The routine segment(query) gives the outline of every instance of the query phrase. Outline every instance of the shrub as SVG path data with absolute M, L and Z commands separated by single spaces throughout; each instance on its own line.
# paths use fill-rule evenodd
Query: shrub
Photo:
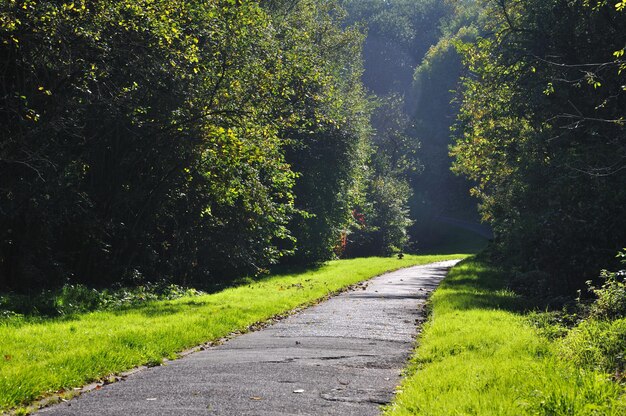
M 137 306 L 147 302 L 161 300 L 171 300 L 187 296 L 198 296 L 204 294 L 202 291 L 164 282 L 148 283 L 131 288 L 127 287 L 99 290 L 80 284 L 66 284 L 56 291 L 44 290 L 34 295 L 28 295 L 9 293 L 0 295 L 0 320 L 5 323 L 21 320 L 24 315 L 33 316 L 63 316 L 105 309 L 117 309 L 132 306 Z
M 560 345 L 560 354 L 566 359 L 573 362 L 578 366 L 610 373 L 614 373 L 619 376 L 624 373 L 626 366 L 625 356 L 626 352 L 626 317 L 613 321 L 590 319 L 584 321 L 570 332 L 562 341 Z
M 604 269 L 599 276 L 604 282 L 601 286 L 596 287 L 587 282 L 590 292 L 594 294 L 596 298 L 589 306 L 581 305 L 583 309 L 588 309 L 589 317 L 570 331 L 560 344 L 560 352 L 567 359 L 582 367 L 613 373 L 621 380 L 626 369 L 626 292 L 625 271 L 611 272 Z M 621 259 L 622 264 L 626 264 L 626 249 L 616 255 Z
M 614 319 L 626 317 L 626 270 L 622 270 L 615 272 L 611 272 L 603 269 L 599 277 L 605 282 L 599 287 L 592 286 L 591 282 L 587 282 L 590 291 L 594 294 L 596 298 L 595 302 L 591 306 L 591 316 L 595 318 L 604 319 Z M 622 264 L 626 264 L 626 248 L 616 256 L 621 259 Z
M 71 285 L 73 284 L 65 284 L 54 297 L 54 302 L 55 308 L 59 315 L 70 315 L 70 314 L 86 312 L 98 309 L 102 304 L 103 293 L 98 292 L 96 289 L 91 289 L 81 284 Z

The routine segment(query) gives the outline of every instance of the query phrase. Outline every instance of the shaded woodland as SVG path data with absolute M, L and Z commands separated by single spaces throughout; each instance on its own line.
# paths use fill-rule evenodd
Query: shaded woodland
M 161 280 L 182 285 L 204 285 L 262 273 L 274 264 L 313 265 L 338 256 L 384 255 L 422 249 L 436 237 L 437 220 L 442 214 L 472 222 L 479 215 L 494 229 L 493 254 L 523 274 L 574 290 L 604 267 L 616 267 L 615 254 L 624 246 L 626 192 L 625 81 L 626 6 L 623 1 L 456 0 L 384 1 L 287 0 L 198 2 L 189 0 L 94 1 L 6 0 L 0 4 L 0 280 L 1 290 L 26 291 L 72 283 L 103 286 Z
M 372 160 L 385 144 L 373 145 L 370 118 L 374 107 L 361 82 L 362 68 L 360 53 L 364 36 L 358 28 L 345 22 L 346 12 L 334 1 L 304 0 L 195 2 L 158 0 L 130 1 L 3 1 L 0 10 L 0 117 L 3 126 L 0 150 L 0 278 L 2 290 L 28 290 L 70 283 L 106 286 L 116 282 L 131 284 L 160 280 L 187 285 L 201 285 L 262 272 L 275 263 L 315 264 L 343 254 L 348 231 L 358 230 L 364 242 L 353 254 L 388 254 L 405 249 L 409 219 L 403 205 L 409 191 L 393 175 L 405 161 L 403 155 Z

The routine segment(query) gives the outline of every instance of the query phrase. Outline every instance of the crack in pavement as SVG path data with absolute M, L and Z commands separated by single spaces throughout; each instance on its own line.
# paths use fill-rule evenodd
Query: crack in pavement
M 382 405 L 390 404 L 392 398 L 392 394 L 386 391 L 378 391 L 370 389 L 358 389 L 354 391 L 346 391 L 342 389 L 334 389 L 329 392 L 321 393 L 320 397 L 325 400 L 335 402 L 366 403 L 372 403 Z
M 290 415 L 316 415 L 367 416 L 380 414 L 380 405 L 390 403 L 402 371 L 412 351 L 418 324 L 424 320 L 423 306 L 426 298 L 456 261 L 449 261 L 403 269 L 377 277 L 358 287 L 257 331 L 238 336 L 220 345 L 206 348 L 160 367 L 153 367 L 130 375 L 123 380 L 82 395 L 73 400 L 41 410 L 40 415 L 185 415 L 260 415 L 267 416 Z

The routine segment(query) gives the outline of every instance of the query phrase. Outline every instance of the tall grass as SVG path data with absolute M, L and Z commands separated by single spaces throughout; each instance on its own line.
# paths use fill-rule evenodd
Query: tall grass
M 176 300 L 148 302 L 142 306 L 74 315 L 70 317 L 38 320 L 4 320 L 0 327 L 0 411 L 26 404 L 48 393 L 79 386 L 112 373 L 120 372 L 139 365 L 160 363 L 163 357 L 175 357 L 177 352 L 205 342 L 219 339 L 235 331 L 245 331 L 250 325 L 305 304 L 309 304 L 335 291 L 385 272 L 403 267 L 462 257 L 462 255 L 434 256 L 407 256 L 400 260 L 393 258 L 375 258 L 333 261 L 315 270 L 294 274 L 285 274 L 270 276 L 262 280 L 208 295 L 181 298 Z
M 612 381 L 605 373 L 582 369 L 559 356 L 557 341 L 541 336 L 524 315 L 522 299 L 503 288 L 504 276 L 497 270 L 478 260 L 466 260 L 451 271 L 431 299 L 432 315 L 423 332 L 406 377 L 393 404 L 386 409 L 387 415 L 596 415 L 626 415 L 624 387 Z

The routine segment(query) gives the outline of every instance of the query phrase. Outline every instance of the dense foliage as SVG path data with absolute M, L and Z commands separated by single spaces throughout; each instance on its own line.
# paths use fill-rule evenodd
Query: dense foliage
M 383 96 L 393 92 L 404 94 L 410 90 L 413 78 L 413 72 L 431 46 L 436 43 L 441 35 L 438 27 L 442 18 L 448 16 L 452 10 L 450 2 L 437 0 L 344 0 L 352 21 L 359 22 L 367 28 L 367 36 L 363 52 L 365 63 L 364 84 L 376 94 Z
M 483 217 L 493 225 L 500 251 L 524 270 L 541 269 L 551 274 L 555 282 L 574 290 L 602 267 L 612 264 L 616 252 L 624 245 L 626 218 L 622 213 L 626 204 L 626 124 L 626 64 L 624 57 L 626 14 L 624 2 L 608 1 L 523 0 L 519 1 L 492 0 L 484 2 L 484 37 L 461 47 L 472 75 L 465 77 L 457 143 L 453 149 L 456 170 L 478 181 L 473 191 L 481 200 Z
M 346 249 L 347 255 L 388 255 L 405 251 L 408 247 L 409 237 L 407 230 L 412 223 L 407 203 L 413 192 L 407 178 L 421 167 L 417 158 L 419 142 L 410 136 L 410 122 L 403 110 L 403 98 L 394 95 L 378 100 L 378 104 L 372 116 L 372 124 L 376 129 L 373 139 L 369 168 L 366 174 L 364 197 L 353 212 L 354 222 Z
M 467 195 L 468 181 L 451 173 L 448 146 L 451 142 L 450 129 L 459 107 L 452 103 L 453 92 L 459 84 L 462 68 L 461 59 L 454 46 L 454 40 L 467 37 L 476 30 L 470 26 L 476 18 L 476 8 L 471 1 L 409 0 L 353 0 L 345 0 L 350 20 L 362 23 L 367 30 L 367 37 L 364 46 L 364 85 L 385 101 L 400 102 L 391 114 L 384 106 L 375 110 L 372 123 L 380 138 L 395 120 L 404 119 L 403 128 L 404 142 L 410 145 L 405 157 L 411 158 L 414 167 L 403 172 L 396 170 L 393 176 L 384 181 L 388 189 L 403 199 L 402 208 L 406 219 L 412 219 L 408 228 L 411 250 L 430 249 L 447 238 L 438 219 L 441 215 L 477 222 L 476 202 Z M 384 138 L 378 148 L 385 153 L 394 152 L 397 147 Z M 394 223 L 399 224 L 402 216 L 396 215 Z M 376 241 L 376 236 L 367 236 L 370 241 Z
M 347 240 L 347 255 L 357 255 L 388 254 L 409 249 L 410 236 L 407 231 L 417 213 L 409 211 L 409 203 L 415 191 L 412 183 L 421 171 L 420 142 L 413 127 L 411 94 L 413 71 L 430 46 L 438 37 L 437 24 L 450 8 L 442 2 L 427 0 L 419 1 L 345 0 L 349 21 L 362 25 L 367 33 L 363 49 L 364 67 L 363 81 L 366 88 L 377 97 L 377 104 L 373 110 L 371 122 L 374 132 L 370 169 L 366 176 L 366 199 L 359 204 L 353 214 L 355 221 Z
M 286 160 L 297 174 L 294 191 L 297 213 L 288 225 L 296 240 L 295 253 L 288 261 L 303 263 L 326 261 L 333 257 L 341 235 L 351 222 L 351 210 L 363 196 L 364 177 L 370 149 L 369 105 L 361 83 L 362 68 L 360 59 L 362 34 L 354 28 L 340 29 L 346 13 L 333 2 L 302 2 L 278 6 L 277 13 L 287 16 L 279 23 L 284 37 L 302 37 L 302 41 L 292 49 L 291 58 L 300 75 L 291 85 L 295 93 L 289 103 L 291 110 L 297 113 L 300 122 L 286 127 L 280 132 L 286 143 Z
M 471 220 L 473 202 L 461 196 L 468 183 L 448 173 L 449 126 L 459 110 L 454 169 L 474 182 L 484 218 L 495 228 L 500 255 L 507 255 L 523 272 L 539 269 L 574 288 L 610 261 L 623 243 L 626 220 L 619 210 L 625 205 L 624 58 L 626 8 L 623 1 L 576 0 L 343 1 L 333 0 L 222 0 L 208 3 L 185 0 L 98 1 L 6 0 L 0 6 L 0 117 L 3 127 L 0 144 L 0 285 L 12 289 L 79 283 L 104 286 L 119 280 L 130 284 L 165 279 L 175 284 L 208 283 L 262 271 L 276 262 L 315 263 L 340 255 L 390 254 L 408 249 L 410 242 L 432 239 L 429 230 L 441 214 Z M 462 94 L 457 104 L 450 104 L 463 72 Z
M 294 235 L 301 240 L 304 253 L 321 252 L 305 256 L 325 260 L 339 237 L 337 227 L 348 222 L 357 169 L 365 161 L 367 108 L 358 83 L 360 36 L 352 29 L 341 29 L 342 14 L 332 0 L 314 0 L 265 2 L 226 0 L 203 2 L 182 0 L 96 1 L 8 0 L 0 5 L 0 116 L 3 128 L 0 144 L 0 285 L 6 289 L 56 285 L 66 280 L 102 286 L 121 279 L 128 282 L 166 278 L 177 283 L 203 282 L 261 270 L 294 250 Z M 299 218 L 314 219 L 322 225 L 310 232 L 299 225 Z M 324 206 L 315 206 L 315 198 L 322 198 Z
M 467 221 L 477 222 L 478 218 L 475 201 L 466 190 L 472 185 L 467 179 L 454 174 L 450 170 L 451 161 L 448 148 L 452 142 L 451 127 L 454 123 L 459 110 L 459 104 L 457 98 L 461 77 L 465 70 L 461 57 L 455 46 L 460 41 L 470 41 L 476 38 L 478 31 L 478 8 L 472 0 L 451 2 L 450 13 L 439 23 L 440 36 L 437 42 L 432 45 L 415 71 L 412 98 L 416 133 L 422 142 L 420 156 L 424 166 L 424 173 L 414 179 L 415 195 L 412 206 L 416 222 L 413 232 L 420 235 L 426 244 L 436 242 L 441 224 L 436 219 L 442 215 Z

